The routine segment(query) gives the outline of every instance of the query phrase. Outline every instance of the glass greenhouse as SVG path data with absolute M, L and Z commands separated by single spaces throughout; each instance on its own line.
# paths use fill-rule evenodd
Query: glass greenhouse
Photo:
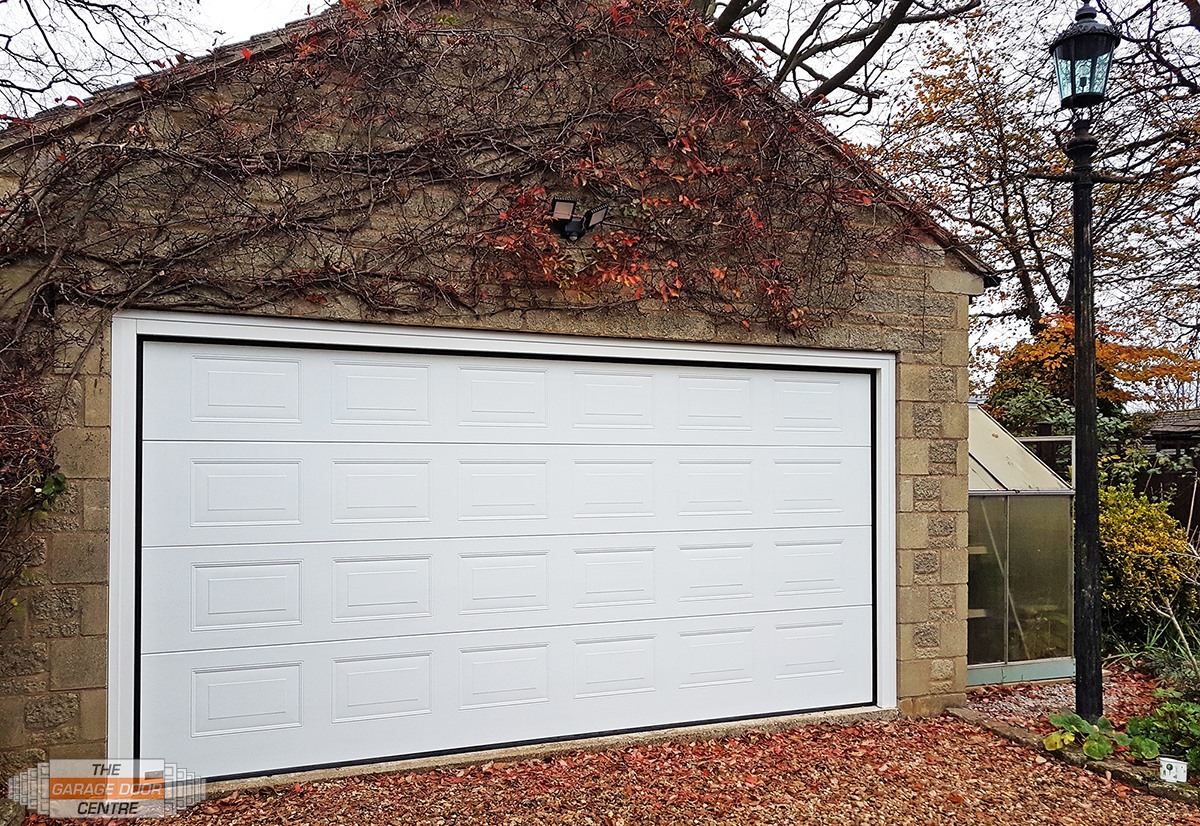
M 974 685 L 1070 677 L 1075 672 L 1072 656 L 1073 588 L 1072 487 L 974 403 L 969 409 L 968 685 Z

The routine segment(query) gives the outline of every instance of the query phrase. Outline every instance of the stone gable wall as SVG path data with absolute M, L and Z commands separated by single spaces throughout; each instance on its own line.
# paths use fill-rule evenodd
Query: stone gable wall
M 897 523 L 898 693 L 902 713 L 928 716 L 963 701 L 966 673 L 967 541 L 967 294 L 978 291 L 978 280 L 947 260 L 940 249 L 912 246 L 902 262 L 874 263 L 865 300 L 840 323 L 818 332 L 804 347 L 897 352 Z M 48 757 L 94 757 L 106 754 L 106 727 L 109 425 L 111 397 L 108 316 L 97 312 L 69 310 L 60 313 L 64 343 L 54 381 L 69 382 L 66 424 L 56 440 L 59 461 L 71 487 L 52 516 L 28 539 L 40 549 L 18 620 L 0 636 L 0 776 Z M 537 311 L 487 317 L 405 316 L 405 324 L 665 340 L 793 346 L 801 343 L 786 334 L 715 324 L 709 316 L 666 309 L 658 301 L 618 311 Z M 351 304 L 300 305 L 273 308 L 271 314 L 361 321 L 361 312 Z M 79 361 L 82 342 L 95 340 Z
M 966 677 L 967 302 L 981 282 L 932 240 L 900 198 L 787 100 L 760 90 L 746 67 L 684 28 L 672 33 L 645 22 L 612 31 L 607 13 L 580 29 L 564 17 L 548 27 L 558 3 L 503 3 L 498 0 L 411 28 L 403 15 L 424 4 L 392 4 L 375 29 L 321 16 L 312 43 L 284 34 L 181 69 L 63 115 L 63 123 L 26 140 L 18 129 L 0 138 L 1 323 L 25 306 L 53 313 L 58 346 L 51 382 L 67 399 L 54 447 L 71 489 L 28 539 L 37 553 L 17 621 L 0 634 L 0 776 L 47 757 L 98 757 L 106 752 L 110 371 L 109 316 L 95 305 L 627 338 L 897 353 L 897 541 L 899 697 L 904 714 L 930 715 L 962 700 Z M 644 252 L 615 254 L 603 279 L 599 246 L 560 244 L 546 225 L 545 208 L 555 195 L 614 206 L 609 227 Z M 786 287 L 787 300 L 774 309 L 766 285 Z M 682 298 L 663 301 L 678 276 Z

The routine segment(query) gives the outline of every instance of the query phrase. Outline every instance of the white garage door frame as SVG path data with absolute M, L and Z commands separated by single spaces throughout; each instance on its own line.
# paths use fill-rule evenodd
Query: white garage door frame
M 865 708 L 896 707 L 896 568 L 895 519 L 896 485 L 896 359 L 894 354 L 740 345 L 719 345 L 373 325 L 354 323 L 134 311 L 117 314 L 112 327 L 112 387 L 109 606 L 108 711 L 108 750 L 111 757 L 135 757 L 138 566 L 138 486 L 140 349 L 143 339 L 186 339 L 230 343 L 435 352 L 480 355 L 661 362 L 865 372 L 871 376 L 873 389 L 874 543 L 875 592 L 874 609 L 874 704 Z M 172 755 L 145 755 L 170 759 Z

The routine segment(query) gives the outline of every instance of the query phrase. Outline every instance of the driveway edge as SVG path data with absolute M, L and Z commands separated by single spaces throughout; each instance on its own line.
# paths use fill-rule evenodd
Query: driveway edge
M 1001 723 L 969 708 L 949 708 L 945 713 L 963 721 L 986 729 L 1006 739 L 1028 747 L 1039 753 L 1088 770 L 1098 774 L 1108 775 L 1126 784 L 1138 787 L 1158 797 L 1200 805 L 1200 789 L 1190 786 L 1166 783 L 1160 780 L 1157 772 L 1150 768 L 1134 765 L 1121 760 L 1090 760 L 1077 749 L 1064 749 L 1052 752 L 1045 749 L 1042 742 L 1042 736 L 1025 729 Z

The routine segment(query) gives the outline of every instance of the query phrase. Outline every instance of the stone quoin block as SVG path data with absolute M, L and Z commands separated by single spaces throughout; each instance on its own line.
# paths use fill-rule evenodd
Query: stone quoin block
M 45 729 L 54 728 L 74 721 L 78 718 L 80 707 L 79 694 L 62 692 L 45 697 L 33 699 L 26 702 L 24 712 L 26 727 L 30 729 Z
M 98 637 L 77 637 L 50 641 L 50 688 L 54 690 L 104 687 L 107 676 L 107 657 L 106 638 Z
M 51 538 L 48 566 L 51 580 L 55 583 L 106 583 L 108 575 L 108 554 L 106 535 L 99 533 L 58 533 Z

